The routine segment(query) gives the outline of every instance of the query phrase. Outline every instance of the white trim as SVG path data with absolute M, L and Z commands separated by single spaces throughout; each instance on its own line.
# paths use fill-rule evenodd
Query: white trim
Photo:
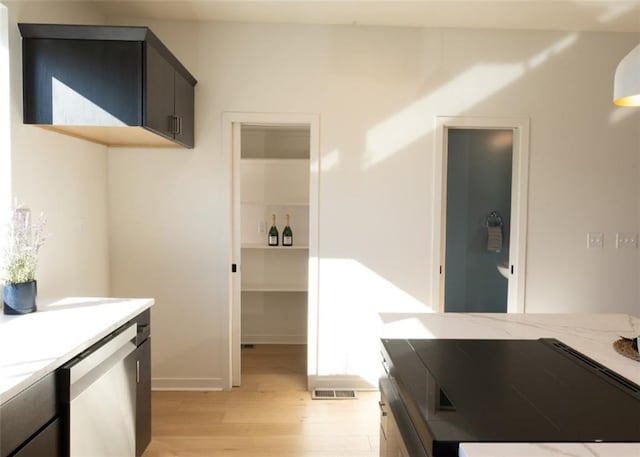
M 307 344 L 308 376 L 317 372 L 318 328 L 318 268 L 319 218 L 318 214 L 319 202 L 319 187 L 320 151 L 319 138 L 320 120 L 318 114 L 292 113 L 272 113 L 226 112 L 223 115 L 223 151 L 231 156 L 231 191 L 232 199 L 230 219 L 232 238 L 232 245 L 229 252 L 229 265 L 236 263 L 241 271 L 240 254 L 240 241 L 235 229 L 239 227 L 239 206 L 239 181 L 234 177 L 239 176 L 239 142 L 235 146 L 234 135 L 234 125 L 246 124 L 259 125 L 289 125 L 296 124 L 309 126 L 310 136 L 309 223 L 309 258 L 307 299 L 308 313 Z M 232 385 L 240 385 L 240 349 L 239 341 L 240 311 L 239 301 L 234 304 L 234 286 L 239 289 L 240 275 L 234 276 L 229 268 L 229 285 L 231 293 L 229 299 L 229 338 L 227 342 L 228 362 L 228 379 L 225 383 L 226 388 L 230 389 Z M 237 335 L 237 341 L 231 341 Z
M 527 236 L 528 194 L 529 142 L 530 119 L 526 117 L 482 117 L 438 116 L 435 118 L 434 179 L 434 210 L 433 214 L 434 226 L 433 236 L 432 307 L 435 312 L 444 312 L 444 274 L 440 274 L 440 267 L 444 268 L 446 209 L 446 157 L 448 149 L 446 131 L 451 128 L 486 129 L 514 129 L 513 147 L 511 213 L 510 246 L 510 264 L 514 266 L 514 271 L 509 281 L 507 313 L 525 313 L 526 244 Z
M 222 378 L 152 378 L 152 390 L 157 391 L 224 391 L 225 383 Z
M 232 258 L 230 264 L 235 263 L 238 267 L 236 274 L 230 273 L 232 286 L 231 290 L 232 298 L 232 305 L 230 314 L 231 318 L 231 331 L 230 335 L 231 343 L 231 386 L 241 386 L 241 366 L 240 362 L 241 356 L 241 294 L 242 272 L 240 266 L 242 262 L 240 226 L 240 179 L 235 178 L 240 176 L 241 134 L 241 124 L 236 122 L 231 124 L 232 142 L 232 173 L 231 177 L 232 187 L 232 234 L 231 238 Z

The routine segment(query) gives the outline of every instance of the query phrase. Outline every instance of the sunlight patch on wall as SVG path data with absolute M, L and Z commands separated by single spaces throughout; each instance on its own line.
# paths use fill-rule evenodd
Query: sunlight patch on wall
M 126 126 L 126 124 L 105 110 L 57 79 L 52 77 L 52 120 L 54 124 L 63 125 L 77 125 L 76 119 L 83 119 L 82 125 L 94 126 Z
M 609 115 L 609 123 L 612 124 L 618 123 L 631 116 L 638 113 L 638 110 L 632 109 L 628 107 L 618 107 L 614 106 Z
M 318 375 L 357 375 L 368 381 L 372 386 L 376 386 L 379 373 L 379 340 L 385 328 L 379 313 L 424 313 L 432 311 L 428 305 L 418 300 L 375 272 L 353 259 L 334 259 L 326 258 L 320 260 L 320 286 L 319 295 L 323 304 L 319 317 L 319 344 L 322 349 L 318 362 Z
M 363 158 L 362 169 L 365 170 L 385 160 L 417 140 L 433 131 L 433 125 L 431 121 L 435 115 L 443 113 L 453 116 L 467 112 L 475 105 L 492 96 L 525 75 L 527 71 L 541 65 L 551 57 L 559 54 L 575 44 L 578 38 L 578 33 L 570 33 L 541 52 L 521 62 L 498 64 L 479 64 L 475 65 L 432 92 L 370 129 L 366 136 L 366 148 Z
M 574 44 L 577 40 L 578 36 L 576 33 L 572 33 L 556 43 L 537 54 L 528 60 L 529 69 L 533 69 L 539 66 L 545 62 L 551 57 L 555 56 L 569 47 Z
M 340 151 L 337 149 L 335 149 L 323 155 L 320 168 L 322 172 L 328 172 L 338 167 L 340 162 Z
M 634 9 L 638 5 L 634 2 L 612 2 L 606 6 L 607 10 L 597 18 L 598 22 L 603 23 L 608 23 L 616 19 L 625 15 Z
M 478 103 L 494 94 L 523 75 L 525 66 L 519 62 L 514 64 L 482 64 L 474 66 L 428 95 L 410 105 L 406 108 L 369 130 L 366 136 L 366 147 L 363 163 L 364 170 L 381 162 L 420 138 L 433 131 L 433 117 L 439 112 L 446 112 L 452 115 L 462 113 Z

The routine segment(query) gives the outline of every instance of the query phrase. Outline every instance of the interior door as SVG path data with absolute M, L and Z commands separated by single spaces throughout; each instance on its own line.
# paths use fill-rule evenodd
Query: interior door
M 232 386 L 236 387 L 241 385 L 241 268 L 241 241 L 240 180 L 236 178 L 240 176 L 241 142 L 241 124 L 235 121 L 232 125 L 232 151 L 233 185 L 233 215 L 232 244 L 232 277 L 231 336 L 231 382 Z
M 434 180 L 435 184 L 434 203 L 433 252 L 435 253 L 432 274 L 432 285 L 433 309 L 438 312 L 445 312 L 445 291 L 447 276 L 446 272 L 447 216 L 447 177 L 449 130 L 454 129 L 510 130 L 512 134 L 511 197 L 509 226 L 505 227 L 503 238 L 508 241 L 508 266 L 501 271 L 508 277 L 508 296 L 506 313 L 525 313 L 526 246 L 527 232 L 528 194 L 529 141 L 530 121 L 527 117 L 512 117 L 436 116 Z M 484 225 L 487 214 L 480 214 L 480 220 L 474 220 L 475 230 Z M 487 233 L 484 233 L 482 243 L 487 242 Z M 499 138 L 498 144 L 506 138 Z
M 447 142 L 445 278 L 444 312 L 507 312 L 509 279 L 499 272 L 498 266 L 509 262 L 511 224 L 513 133 L 512 129 L 449 129 Z

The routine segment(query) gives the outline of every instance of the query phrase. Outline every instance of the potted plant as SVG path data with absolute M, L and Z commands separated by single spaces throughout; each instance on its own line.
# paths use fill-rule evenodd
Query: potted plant
M 46 222 L 42 213 L 33 225 L 31 219 L 31 213 L 28 208 L 16 207 L 10 214 L 2 260 L 4 273 L 3 308 L 5 314 L 24 314 L 36 311 L 37 284 L 35 278 L 39 250 L 46 238 L 42 233 Z

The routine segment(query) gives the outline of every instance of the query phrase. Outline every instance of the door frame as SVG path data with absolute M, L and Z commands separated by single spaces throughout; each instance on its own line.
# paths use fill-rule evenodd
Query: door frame
M 478 129 L 483 130 L 510 129 L 514 132 L 513 141 L 511 212 L 511 219 L 509 253 L 510 275 L 508 287 L 507 313 L 525 313 L 525 295 L 528 198 L 529 153 L 530 121 L 528 117 L 487 117 L 453 116 L 435 116 L 434 214 L 432 282 L 432 301 L 434 311 L 444 313 L 444 285 L 445 277 L 447 173 L 448 145 L 448 129 Z
M 320 119 L 318 114 L 288 113 L 224 112 L 222 131 L 223 151 L 230 159 L 230 193 L 231 197 L 230 214 L 230 226 L 231 240 L 229 252 L 229 272 L 228 283 L 229 287 L 228 320 L 229 337 L 227 341 L 228 364 L 226 388 L 230 389 L 234 386 L 240 386 L 241 380 L 241 288 L 240 203 L 240 128 L 241 124 L 264 125 L 307 125 L 310 130 L 309 221 L 309 249 L 307 305 L 307 358 L 308 374 L 314 372 L 317 360 L 318 322 L 318 276 L 319 268 L 318 243 L 319 221 L 319 192 L 320 150 L 319 137 Z M 231 265 L 237 265 L 237 274 L 232 273 Z

